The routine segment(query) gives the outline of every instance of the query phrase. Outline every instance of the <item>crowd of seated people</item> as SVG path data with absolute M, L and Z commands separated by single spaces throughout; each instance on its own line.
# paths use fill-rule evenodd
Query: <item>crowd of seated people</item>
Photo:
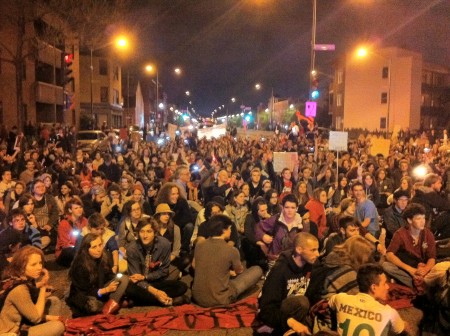
M 448 197 L 450 169 L 448 156 L 438 150 L 423 152 L 424 146 L 437 147 L 427 143 L 424 135 L 416 139 L 415 146 L 411 135 L 394 139 L 388 156 L 370 154 L 370 137 L 361 137 L 337 158 L 319 133 L 300 134 L 294 138 L 282 133 L 264 142 L 245 138 L 197 139 L 188 132 L 160 147 L 156 143 L 128 140 L 106 152 L 87 153 L 71 148 L 64 138 L 64 129 L 58 129 L 53 140 L 39 140 L 40 147 L 27 147 L 26 142 L 13 153 L 0 150 L 0 215 L 4 226 L 0 233 L 0 266 L 5 279 L 13 279 L 14 289 L 7 293 L 6 302 L 26 283 L 25 289 L 36 293 L 31 302 L 21 302 L 13 319 L 0 312 L 0 333 L 16 332 L 25 319 L 39 327 L 49 323 L 57 335 L 62 328 L 54 308 L 59 305 L 54 297 L 50 313 L 39 293 L 49 286 L 43 256 L 54 254 L 58 265 L 68 269 L 70 289 L 67 301 L 75 316 L 116 313 L 120 308 L 129 304 L 170 306 L 191 302 L 206 307 L 225 305 L 235 302 L 260 281 L 264 283 L 260 295 L 258 321 L 274 335 L 291 329 L 298 333 L 308 333 L 314 328 L 333 328 L 328 319 L 316 319 L 314 324 L 308 319 L 310 307 L 322 300 L 337 300 L 334 296 L 343 293 L 353 295 L 363 291 L 357 286 L 365 282 L 364 293 L 370 294 L 383 278 L 378 267 L 370 280 L 358 281 L 359 271 L 368 264 L 378 264 L 388 279 L 409 287 L 420 295 L 430 291 L 430 286 L 439 283 L 450 263 L 437 260 L 434 222 L 439 214 L 450 210 Z M 290 166 L 275 172 L 273 152 L 296 151 L 299 157 Z M 27 264 L 39 265 L 39 275 L 27 273 Z M 191 297 L 183 278 L 188 275 L 193 276 Z M 420 165 L 426 174 L 415 175 L 413 168 Z M 32 303 L 33 312 L 21 308 Z M 45 320 L 43 306 L 50 317 Z

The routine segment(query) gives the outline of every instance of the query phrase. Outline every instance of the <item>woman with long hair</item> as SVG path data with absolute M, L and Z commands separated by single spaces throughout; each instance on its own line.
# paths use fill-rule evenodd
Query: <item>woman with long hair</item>
M 154 216 L 153 216 L 159 225 L 159 234 L 163 237 L 167 239 L 171 244 L 171 251 L 170 260 L 169 275 L 167 279 L 171 280 L 175 280 L 179 278 L 180 272 L 183 272 L 189 264 L 190 260 L 188 257 L 180 258 L 181 239 L 181 235 L 180 230 L 178 226 L 173 223 L 172 217 L 174 213 L 166 203 L 162 203 L 157 206 Z
M 17 181 L 13 189 L 9 190 L 4 197 L 4 199 L 5 213 L 8 214 L 10 210 L 14 207 L 15 204 L 24 193 L 26 188 L 25 184 L 21 181 Z
M 232 220 L 236 227 L 239 235 L 244 235 L 244 227 L 245 219 L 249 210 L 245 199 L 245 195 L 243 191 L 239 191 L 233 195 L 233 199 L 231 200 L 231 204 L 226 205 L 225 209 L 228 215 Z
M 101 236 L 89 232 L 82 240 L 78 251 L 74 259 L 69 272 L 69 277 L 71 281 L 69 297 L 66 302 L 74 309 L 73 316 L 79 316 L 90 315 L 99 313 L 110 314 L 119 311 L 121 301 L 129 282 L 128 276 L 122 275 L 117 275 L 112 272 L 106 253 L 104 251 L 103 242 Z
M 334 208 L 338 207 L 341 201 L 348 196 L 349 187 L 348 184 L 348 180 L 346 176 L 342 173 L 338 176 L 337 188 L 331 187 L 328 193 L 329 197 L 329 201 L 332 207 Z
M 310 198 L 308 194 L 307 187 L 307 182 L 305 181 L 300 181 L 295 188 L 293 194 L 297 197 L 299 205 L 299 210 L 303 210 L 306 204 L 309 200 Z
M 53 296 L 48 297 L 49 283 L 49 272 L 43 267 L 44 257 L 43 252 L 38 248 L 31 246 L 25 246 L 17 251 L 13 256 L 10 264 L 4 272 L 4 277 L 9 285 L 3 294 L 5 299 L 0 314 L 0 335 L 18 335 L 24 320 L 34 325 L 28 329 L 28 336 L 38 336 L 42 335 L 55 336 L 63 335 L 65 328 L 61 316 L 59 316 L 61 305 L 59 299 Z
M 267 203 L 268 207 L 267 212 L 272 216 L 280 213 L 282 209 L 280 202 L 280 199 L 278 193 L 275 189 L 270 189 L 264 194 L 263 198 Z
M 325 205 L 327 202 L 327 195 L 326 191 L 322 188 L 316 188 L 313 193 L 313 198 L 309 200 L 305 207 L 309 211 L 310 215 L 310 222 L 311 234 L 314 234 L 320 241 L 324 238 L 327 232 L 327 222 L 326 218 Z
M 109 187 L 107 192 L 107 196 L 104 200 L 101 206 L 101 213 L 108 221 L 112 230 L 117 232 L 117 228 L 120 220 L 122 216 L 123 207 L 125 203 L 125 200 L 122 195 L 120 187 L 116 183 L 112 183 Z
M 60 216 L 63 216 L 64 214 L 65 205 L 73 198 L 73 185 L 71 182 L 67 181 L 60 185 L 59 193 L 58 194 L 55 198 L 55 200 L 58 206 Z
M 380 202 L 380 193 L 377 186 L 376 182 L 372 174 L 368 172 L 364 172 L 362 176 L 362 181 L 366 195 L 367 199 L 371 200 L 375 205 L 376 206 L 378 206 Z

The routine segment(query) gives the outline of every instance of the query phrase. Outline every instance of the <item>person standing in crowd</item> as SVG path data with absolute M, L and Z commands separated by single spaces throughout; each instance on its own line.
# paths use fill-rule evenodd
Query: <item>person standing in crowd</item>
M 4 278 L 9 279 L 10 286 L 0 313 L 0 334 L 4 335 L 19 334 L 22 324 L 25 320 L 32 325 L 28 330 L 28 336 L 35 336 L 44 335 L 53 336 L 63 336 L 65 329 L 60 313 L 61 303 L 57 297 L 53 296 L 48 296 L 47 291 L 49 288 L 49 272 L 43 267 L 44 259 L 43 252 L 38 248 L 31 246 L 25 246 L 14 254 L 10 264 L 4 272 Z M 34 296 L 34 301 L 32 298 L 32 292 Z
M 253 266 L 245 271 L 240 261 L 239 251 L 235 248 L 228 245 L 226 241 L 230 239 L 231 233 L 231 226 L 234 225 L 230 218 L 224 215 L 215 215 L 210 218 L 208 222 L 213 236 L 196 245 L 192 266 L 195 270 L 195 274 L 192 289 L 192 296 L 196 303 L 203 307 L 209 307 L 225 305 L 236 302 L 241 294 L 256 284 L 262 276 L 262 269 L 258 266 Z M 237 276 L 233 279 L 230 279 L 231 272 Z
M 282 253 L 269 273 L 265 281 L 258 301 L 259 305 L 259 310 L 257 318 L 263 325 L 259 328 L 258 332 L 266 332 L 272 335 L 282 335 L 290 329 L 297 334 L 310 334 L 310 326 L 308 320 L 308 316 L 310 304 L 308 299 L 305 295 L 310 282 L 312 266 L 317 260 L 319 256 L 319 243 L 316 237 L 308 233 L 302 232 L 295 235 L 293 248 Z

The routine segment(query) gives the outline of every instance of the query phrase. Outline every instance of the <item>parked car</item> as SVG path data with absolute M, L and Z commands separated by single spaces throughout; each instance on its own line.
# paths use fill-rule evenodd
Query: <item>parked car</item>
M 99 130 L 85 130 L 83 131 L 79 131 L 77 137 L 77 148 L 82 150 L 84 152 L 92 152 L 97 150 L 104 151 L 109 150 L 109 140 L 106 134 Z

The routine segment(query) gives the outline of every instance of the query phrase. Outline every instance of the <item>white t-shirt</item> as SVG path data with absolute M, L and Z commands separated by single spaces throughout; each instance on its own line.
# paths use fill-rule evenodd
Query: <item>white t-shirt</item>
M 387 336 L 391 328 L 396 333 L 401 333 L 405 327 L 405 322 L 402 320 L 397 311 L 388 305 L 383 305 L 368 294 L 362 293 L 351 295 L 344 293 L 339 293 L 331 297 L 328 302 L 330 307 L 337 312 L 338 330 L 339 335 L 354 336 Z

